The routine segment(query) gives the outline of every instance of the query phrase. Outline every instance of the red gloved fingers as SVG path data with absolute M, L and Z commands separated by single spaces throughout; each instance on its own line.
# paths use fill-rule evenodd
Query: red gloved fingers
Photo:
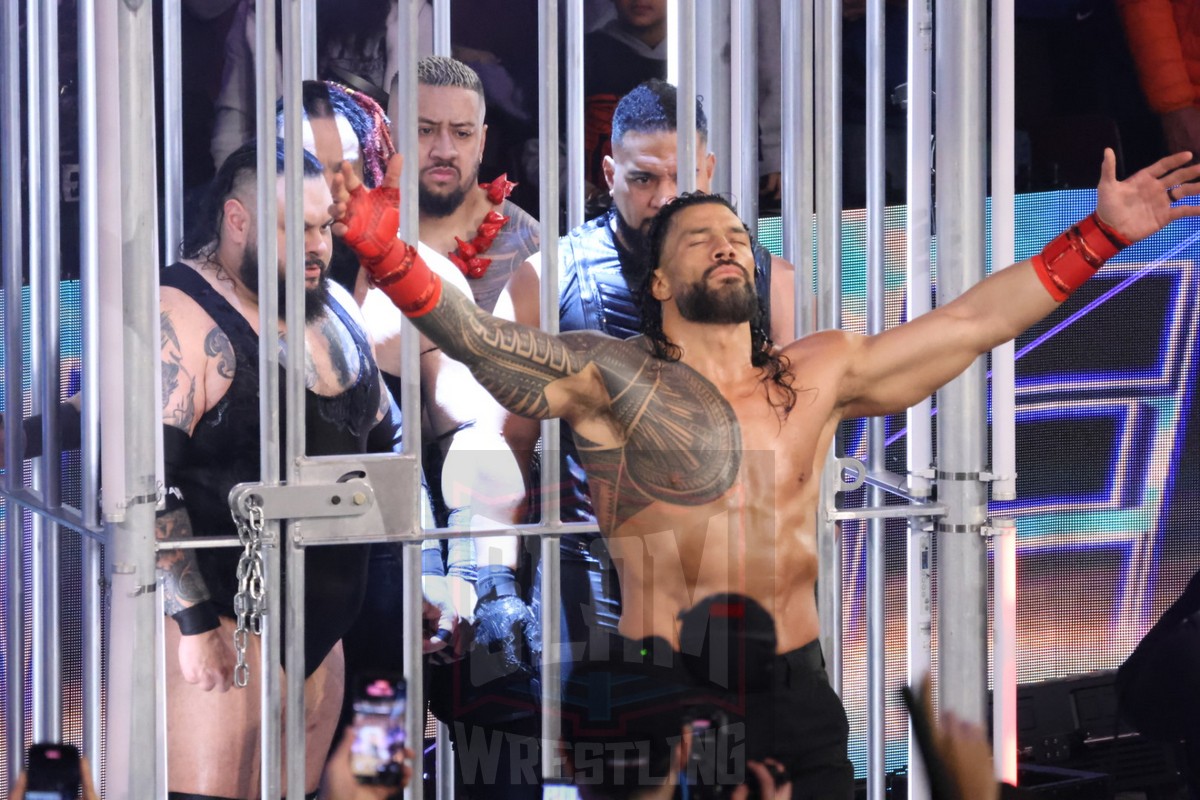
M 346 213 L 341 221 L 348 227 L 342 239 L 363 259 L 382 259 L 396 243 L 399 226 L 399 210 L 400 193 L 398 189 L 384 187 L 368 190 L 361 185 L 350 192 Z

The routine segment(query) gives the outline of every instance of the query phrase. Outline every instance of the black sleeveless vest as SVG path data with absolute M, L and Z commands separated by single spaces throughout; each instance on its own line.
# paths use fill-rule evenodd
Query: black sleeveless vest
M 235 373 L 226 394 L 200 419 L 190 439 L 178 482 L 196 536 L 236 536 L 227 500 L 229 491 L 237 483 L 260 481 L 258 354 L 258 336 L 247 320 L 190 266 L 177 264 L 161 270 L 160 286 L 176 288 L 191 297 L 215 322 L 230 340 L 235 358 Z M 316 547 L 305 560 L 306 600 L 306 675 L 311 674 L 354 621 L 362 603 L 365 586 L 368 545 L 355 545 Z M 327 306 L 353 338 L 361 371 L 355 384 L 338 396 L 325 397 L 306 390 L 306 451 L 309 456 L 366 453 L 368 435 L 376 423 L 381 386 L 365 333 L 335 298 Z M 235 548 L 195 550 L 200 569 L 218 612 L 232 618 L 239 550 Z M 275 598 L 273 608 L 282 608 L 282 598 Z M 281 427 L 281 442 L 286 441 L 285 425 Z M 287 420 L 281 397 L 281 418 Z

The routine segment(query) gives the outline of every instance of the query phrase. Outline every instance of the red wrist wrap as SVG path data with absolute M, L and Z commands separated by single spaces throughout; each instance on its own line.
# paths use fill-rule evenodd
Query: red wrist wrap
M 419 317 L 433 309 L 441 297 L 441 279 L 432 271 L 418 254 L 416 248 L 397 239 L 393 239 L 393 246 L 379 259 L 361 259 L 361 263 L 372 276 L 373 281 L 407 317 Z
M 441 280 L 424 262 L 413 247 L 398 239 L 400 192 L 395 188 L 380 187 L 369 191 L 360 186 L 350 193 L 344 220 L 347 227 L 343 239 L 359 257 L 360 263 L 370 274 L 373 280 L 406 316 L 417 317 L 427 313 L 437 304 L 441 294 Z
M 1043 285 L 1054 299 L 1059 302 L 1064 301 L 1096 272 L 1105 261 L 1115 255 L 1132 242 L 1105 223 L 1094 213 L 1069 228 L 1045 246 L 1041 253 L 1033 257 L 1032 263 Z

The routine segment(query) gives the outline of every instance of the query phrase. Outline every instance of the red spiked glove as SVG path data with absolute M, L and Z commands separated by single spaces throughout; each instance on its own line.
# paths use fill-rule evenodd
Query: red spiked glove
M 419 317 L 435 307 L 441 295 L 441 280 L 426 264 L 413 247 L 398 239 L 400 194 L 397 189 L 382 187 L 370 191 L 360 186 L 350 192 L 346 213 L 342 220 L 347 227 L 343 239 L 359 257 L 360 263 L 369 273 L 372 279 L 407 317 Z

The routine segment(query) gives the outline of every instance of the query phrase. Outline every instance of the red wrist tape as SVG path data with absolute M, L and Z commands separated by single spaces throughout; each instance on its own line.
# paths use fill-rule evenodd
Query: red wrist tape
M 434 273 L 417 253 L 416 248 L 397 239 L 393 239 L 393 246 L 378 259 L 362 259 L 360 263 L 368 270 L 374 282 L 405 315 L 411 318 L 421 316 L 434 308 L 441 296 L 441 278 Z
M 1056 301 L 1063 302 L 1095 273 L 1106 261 L 1132 242 L 1102 220 L 1094 213 L 1069 228 L 1045 246 L 1042 252 L 1032 258 L 1032 263 L 1043 285 Z

